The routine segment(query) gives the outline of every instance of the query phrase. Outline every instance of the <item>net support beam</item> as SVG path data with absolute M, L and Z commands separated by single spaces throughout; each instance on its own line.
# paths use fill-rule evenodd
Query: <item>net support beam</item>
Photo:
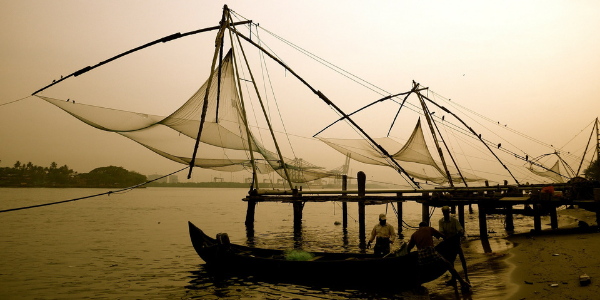
M 248 38 L 231 26 L 230 26 L 236 35 L 242 38 L 260 50 L 283 67 L 287 70 L 305 85 L 323 101 L 339 113 L 351 123 L 353 127 L 360 131 L 363 136 L 383 154 L 387 157 L 396 168 L 399 173 L 405 175 L 412 184 L 417 187 L 421 188 L 418 182 L 416 182 L 384 148 L 373 140 L 368 134 L 345 113 L 331 101 L 320 91 L 315 89 L 287 65 L 265 49 Z

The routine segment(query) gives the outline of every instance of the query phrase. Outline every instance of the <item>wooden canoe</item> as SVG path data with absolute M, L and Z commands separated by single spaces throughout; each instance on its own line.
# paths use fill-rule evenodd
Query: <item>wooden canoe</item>
M 415 285 L 419 275 L 422 283 L 434 280 L 447 272 L 443 264 L 434 264 L 424 267 L 420 271 L 417 261 L 417 252 L 412 252 L 403 256 L 392 254 L 386 257 L 379 257 L 372 254 L 313 252 L 314 258 L 305 261 L 287 260 L 285 256 L 285 251 L 260 248 L 254 248 L 223 242 L 219 243 L 217 239 L 209 237 L 200 229 L 188 221 L 191 240 L 196 251 L 210 269 L 231 274 L 243 274 L 255 276 L 265 276 L 280 279 L 299 279 L 304 281 L 357 283 L 362 284 L 375 284 L 390 283 L 395 285 L 410 286 Z M 452 241 L 444 241 L 436 246 L 436 250 L 448 260 L 454 260 L 457 254 L 456 247 L 451 245 Z

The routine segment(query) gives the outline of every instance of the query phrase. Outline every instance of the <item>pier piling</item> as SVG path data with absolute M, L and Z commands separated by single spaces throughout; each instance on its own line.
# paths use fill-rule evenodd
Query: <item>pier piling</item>
M 514 227 L 513 212 L 512 205 L 510 206 L 508 206 L 504 209 L 506 210 L 505 223 L 505 230 L 508 232 L 514 232 Z
M 558 221 L 557 210 L 556 206 L 553 205 L 550 209 L 551 224 L 551 228 L 554 229 L 558 229 Z
M 365 219 L 365 203 L 364 199 L 359 199 L 358 203 L 359 225 L 359 246 L 362 250 L 366 248 L 366 231 L 365 226 L 366 228 Z M 365 189 L 366 191 L 366 176 L 364 172 L 360 171 L 357 174 L 358 196 L 364 198 L 366 194 Z
M 255 213 L 256 201 L 253 201 L 249 200 L 248 203 L 247 213 L 246 216 L 245 225 L 253 225 L 254 221 Z
M 484 250 L 484 253 L 490 253 L 492 252 L 490 243 L 489 242 L 487 229 L 486 210 L 485 205 L 481 204 L 481 201 L 479 201 L 478 204 L 479 221 L 480 233 L 480 239 L 482 243 L 482 246 Z
M 458 216 L 459 222 L 463 228 L 464 230 L 465 228 L 464 209 L 464 205 L 458 205 Z
M 348 218 L 347 206 L 347 202 L 343 202 L 342 204 L 343 218 L 343 228 L 347 228 Z M 342 191 L 346 191 L 347 189 L 347 175 L 342 175 Z M 347 196 L 347 194 L 343 193 L 342 192 L 342 196 Z
M 533 205 L 534 209 L 534 231 L 537 232 L 541 232 L 541 205 L 539 204 L 535 204 Z
M 398 229 L 398 233 L 400 236 L 403 229 L 403 203 L 402 201 L 398 201 L 397 204 L 397 211 Z M 402 197 L 402 193 L 397 193 L 398 198 Z
M 422 203 L 422 222 L 426 222 L 429 226 L 430 224 L 429 209 L 429 205 L 425 203 Z M 421 194 L 423 198 L 429 198 L 429 193 L 425 192 Z

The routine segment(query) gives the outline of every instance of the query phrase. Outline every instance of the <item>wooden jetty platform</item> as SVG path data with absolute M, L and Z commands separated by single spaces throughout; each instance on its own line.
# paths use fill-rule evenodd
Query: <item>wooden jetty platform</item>
M 465 221 L 464 212 L 465 206 L 477 205 L 481 241 L 487 240 L 488 235 L 486 216 L 492 214 L 500 214 L 505 215 L 506 230 L 510 232 L 514 231 L 513 215 L 517 214 L 533 216 L 535 233 L 541 231 L 541 216 L 549 214 L 551 219 L 551 229 L 558 229 L 557 208 L 564 205 L 575 205 L 596 212 L 596 221 L 600 224 L 600 188 L 595 187 L 588 181 L 578 181 L 560 184 L 552 184 L 555 192 L 551 193 L 542 192 L 543 188 L 550 184 L 522 185 L 518 186 L 508 185 L 505 180 L 504 185 L 491 186 L 487 185 L 483 187 L 455 187 L 451 188 L 388 190 L 365 190 L 365 176 L 363 172 L 359 172 L 357 176 L 358 182 L 358 190 L 346 190 L 347 183 L 346 175 L 342 181 L 342 190 L 323 190 L 303 191 L 297 188 L 291 191 L 269 190 L 252 191 L 243 201 L 247 202 L 246 226 L 253 226 L 255 209 L 256 204 L 260 202 L 277 202 L 293 204 L 295 226 L 301 224 L 304 204 L 308 202 L 341 202 L 343 211 L 343 227 L 347 226 L 348 203 L 357 203 L 358 208 L 359 236 L 362 245 L 366 237 L 365 220 L 365 205 L 395 204 L 398 221 L 398 233 L 402 233 L 403 223 L 403 214 L 402 203 L 408 201 L 414 201 L 422 205 L 422 221 L 429 223 L 430 207 L 450 206 L 458 214 L 458 218 L 463 227 Z M 520 205 L 524 208 L 514 208 Z

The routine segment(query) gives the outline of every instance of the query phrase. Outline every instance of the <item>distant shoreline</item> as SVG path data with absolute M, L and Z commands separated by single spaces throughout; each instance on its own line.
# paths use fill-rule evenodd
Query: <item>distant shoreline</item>
M 181 182 L 177 183 L 162 183 L 152 182 L 137 188 L 154 187 L 165 187 L 188 188 L 250 188 L 250 183 L 228 182 L 189 182 L 185 183 Z M 16 185 L 0 185 L 0 188 L 101 188 L 105 189 L 126 188 L 131 186 L 121 185 L 114 185 L 110 186 L 104 185 L 30 185 L 26 184 Z M 311 185 L 310 188 L 315 189 L 341 189 L 341 186 L 329 184 L 331 185 Z M 272 188 L 284 188 L 287 187 L 280 184 L 276 185 L 264 184 L 265 187 Z M 385 188 L 384 186 L 367 184 L 367 188 L 374 189 L 380 189 Z M 357 189 L 356 185 L 348 185 L 348 189 Z M 307 188 L 307 184 L 298 184 L 297 187 Z

